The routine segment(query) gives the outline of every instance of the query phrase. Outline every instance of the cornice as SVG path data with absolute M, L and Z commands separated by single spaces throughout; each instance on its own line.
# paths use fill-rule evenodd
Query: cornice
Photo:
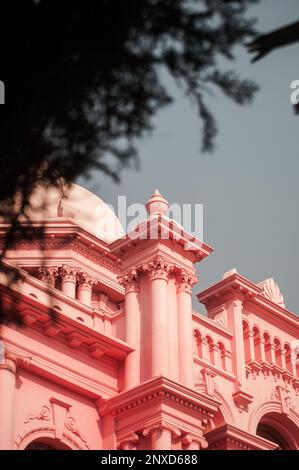
M 132 349 L 128 344 L 117 338 L 111 337 L 68 316 L 64 312 L 64 307 L 62 303 L 59 309 L 55 308 L 55 301 L 51 300 L 51 304 L 46 305 L 37 299 L 0 285 L 0 289 L 3 295 L 9 300 L 14 297 L 19 313 L 24 319 L 24 323 L 29 328 L 35 328 L 43 334 L 49 337 L 54 337 L 65 345 L 70 347 L 77 348 L 86 354 L 96 359 L 104 355 L 107 355 L 118 360 L 122 361 Z M 82 307 L 82 311 L 86 311 L 81 303 L 77 302 L 75 306 L 79 313 L 78 303 Z M 92 309 L 88 308 L 87 312 L 92 315 Z M 55 317 L 55 322 L 52 321 Z
M 196 329 L 197 325 L 202 325 L 210 329 L 211 329 L 217 333 L 228 339 L 232 339 L 233 335 L 233 332 L 226 327 L 222 325 L 214 320 L 201 313 L 195 311 L 194 310 L 192 314 L 193 324 L 193 329 Z
M 200 413 L 208 418 L 213 416 L 220 404 L 216 399 L 207 396 L 164 377 L 161 375 L 143 383 L 127 391 L 120 392 L 117 396 L 107 400 L 101 400 L 98 402 L 99 412 L 102 416 L 111 412 L 116 416 L 129 411 L 145 404 L 155 399 L 171 402 L 176 406 L 180 406 L 188 409 L 194 412 Z
M 226 378 L 228 380 L 232 382 L 235 382 L 236 378 L 234 374 L 231 372 L 225 371 L 219 367 L 219 368 L 207 361 L 199 357 L 195 356 L 193 356 L 193 361 L 194 363 L 207 369 L 214 373 L 217 376 L 222 376 Z
M 241 299 L 244 303 L 244 306 L 247 310 L 251 305 L 255 307 L 254 313 L 257 313 L 255 309 L 259 309 L 264 320 L 266 315 L 269 316 L 268 322 L 273 323 L 273 318 L 275 318 L 275 323 L 277 326 L 277 321 L 281 321 L 281 323 L 293 328 L 298 331 L 299 323 L 299 317 L 294 313 L 289 311 L 285 308 L 272 301 L 264 296 L 261 287 L 253 283 L 237 273 L 235 273 L 198 294 L 197 295 L 198 300 L 208 308 L 213 308 L 228 300 L 235 298 Z
M 18 249 L 27 249 L 32 251 L 32 246 L 40 250 L 41 246 L 45 250 L 57 250 L 68 247 L 72 249 L 76 252 L 117 274 L 120 270 L 119 268 L 120 260 L 116 255 L 111 253 L 107 241 L 99 239 L 74 223 L 71 219 L 63 218 L 53 221 L 49 221 L 48 219 L 42 220 L 37 224 L 33 222 L 33 227 L 43 227 L 43 239 L 37 238 L 29 241 L 23 240 L 18 241 L 16 249 L 9 250 L 9 254 L 16 253 Z M 8 224 L 0 224 L 0 244 L 1 238 L 7 229 Z
M 206 432 L 205 437 L 209 441 L 209 446 L 213 444 L 216 448 L 223 444 L 232 444 L 240 449 L 247 450 L 274 450 L 277 448 L 277 444 L 275 444 L 261 437 L 247 432 L 234 426 L 229 424 L 226 424 L 207 433 Z
M 183 252 L 185 257 L 189 259 L 194 263 L 202 260 L 210 254 L 213 250 L 213 248 L 192 236 L 181 226 L 163 214 L 155 214 L 146 220 L 140 223 L 138 227 L 135 230 L 121 238 L 113 242 L 109 245 L 111 252 L 122 258 L 124 254 L 131 251 L 138 245 L 144 246 L 145 244 L 158 242 L 163 244 L 170 245 L 176 250 Z M 151 233 L 155 232 L 158 235 L 156 239 L 151 239 Z
M 235 273 L 230 276 L 222 280 L 205 290 L 197 294 L 198 301 L 208 307 L 212 306 L 216 306 L 221 303 L 224 303 L 228 299 L 238 297 L 242 298 L 243 300 L 251 298 L 257 295 L 262 289 L 253 283 L 237 273 Z
M 5 343 L 13 357 L 22 358 L 26 358 L 26 361 L 17 362 L 17 371 L 20 369 L 26 369 L 30 371 L 35 371 L 42 377 L 49 380 L 49 377 L 53 377 L 58 378 L 63 381 L 66 386 L 73 390 L 75 386 L 82 395 L 95 399 L 101 396 L 108 398 L 115 396 L 118 392 L 118 388 L 112 386 L 104 382 L 99 381 L 96 377 L 96 373 L 91 379 L 89 375 L 85 375 L 81 372 L 53 359 L 52 357 L 46 356 L 35 350 L 16 343 L 9 338 L 5 336 Z

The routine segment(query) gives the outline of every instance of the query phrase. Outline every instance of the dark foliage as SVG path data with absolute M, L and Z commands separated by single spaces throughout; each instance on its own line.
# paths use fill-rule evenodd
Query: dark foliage
M 96 168 L 118 181 L 121 168 L 137 161 L 136 140 L 152 129 L 153 118 L 158 110 L 173 101 L 161 79 L 161 69 L 165 68 L 189 97 L 197 103 L 202 126 L 201 140 L 203 150 L 212 151 L 217 128 L 216 123 L 205 101 L 210 86 L 217 86 L 230 98 L 241 105 L 250 102 L 257 88 L 251 81 L 239 79 L 235 72 L 218 67 L 217 62 L 221 56 L 232 61 L 234 46 L 246 43 L 253 34 L 253 22 L 246 17 L 247 7 L 259 0 L 75 0 L 71 2 L 60 0 L 5 0 L 1 5 L 0 50 L 0 78 L 6 86 L 6 104 L 0 107 L 0 214 L 5 217 L 9 227 L 3 249 L 20 237 L 33 237 L 29 223 L 25 228 L 20 225 L 20 216 L 24 217 L 33 188 L 39 180 L 56 181 L 58 174 L 70 181 Z M 17 210 L 15 204 L 16 194 L 19 202 Z
M 247 45 L 249 52 L 255 54 L 251 62 L 255 62 L 266 56 L 268 54 L 275 49 L 289 45 L 299 41 L 299 21 L 291 24 L 284 27 L 259 36 Z

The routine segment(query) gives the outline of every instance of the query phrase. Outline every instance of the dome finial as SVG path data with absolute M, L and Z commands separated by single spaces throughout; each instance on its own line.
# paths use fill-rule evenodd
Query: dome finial
M 146 207 L 147 211 L 149 215 L 153 215 L 155 213 L 161 214 L 165 214 L 167 211 L 169 207 L 168 201 L 162 196 L 158 190 L 157 188 L 151 197 L 148 201 L 147 200 Z

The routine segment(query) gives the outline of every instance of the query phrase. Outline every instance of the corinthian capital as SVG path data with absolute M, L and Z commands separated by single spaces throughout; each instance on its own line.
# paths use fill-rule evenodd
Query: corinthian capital
M 72 266 L 64 265 L 59 269 L 59 273 L 64 281 L 67 281 L 76 282 L 78 272 L 78 268 Z
M 55 281 L 59 274 L 59 270 L 58 267 L 50 266 L 52 267 L 47 267 L 43 266 L 38 269 L 38 276 L 40 280 L 47 283 L 50 287 L 55 287 Z
M 191 294 L 193 286 L 197 283 L 197 276 L 196 276 L 192 273 L 185 271 L 182 270 L 178 275 L 177 273 L 176 279 L 178 290 L 178 292 L 186 292 Z
M 165 260 L 162 256 L 158 255 L 154 258 L 154 259 L 147 263 L 143 265 L 143 270 L 148 273 L 151 279 L 151 280 L 158 279 L 163 279 L 168 280 L 170 272 L 172 272 L 173 268 L 174 267 Z
M 97 279 L 84 272 L 78 272 L 77 277 L 78 282 L 79 286 L 80 287 L 84 289 L 92 289 L 92 287 L 98 283 Z
M 131 292 L 138 292 L 139 290 L 139 277 L 136 271 L 135 270 L 131 270 L 123 275 L 119 276 L 118 279 L 120 283 L 125 289 L 125 293 L 127 294 Z

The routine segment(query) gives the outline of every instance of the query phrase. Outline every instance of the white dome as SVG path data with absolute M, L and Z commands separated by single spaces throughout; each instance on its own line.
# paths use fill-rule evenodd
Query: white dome
M 76 184 L 65 185 L 61 184 L 61 187 L 50 187 L 38 186 L 34 192 L 30 199 L 30 206 L 26 213 L 32 220 L 66 218 L 72 219 L 76 224 L 97 237 L 110 243 L 124 235 L 124 231 L 118 219 L 111 208 L 100 198 L 83 187 Z

